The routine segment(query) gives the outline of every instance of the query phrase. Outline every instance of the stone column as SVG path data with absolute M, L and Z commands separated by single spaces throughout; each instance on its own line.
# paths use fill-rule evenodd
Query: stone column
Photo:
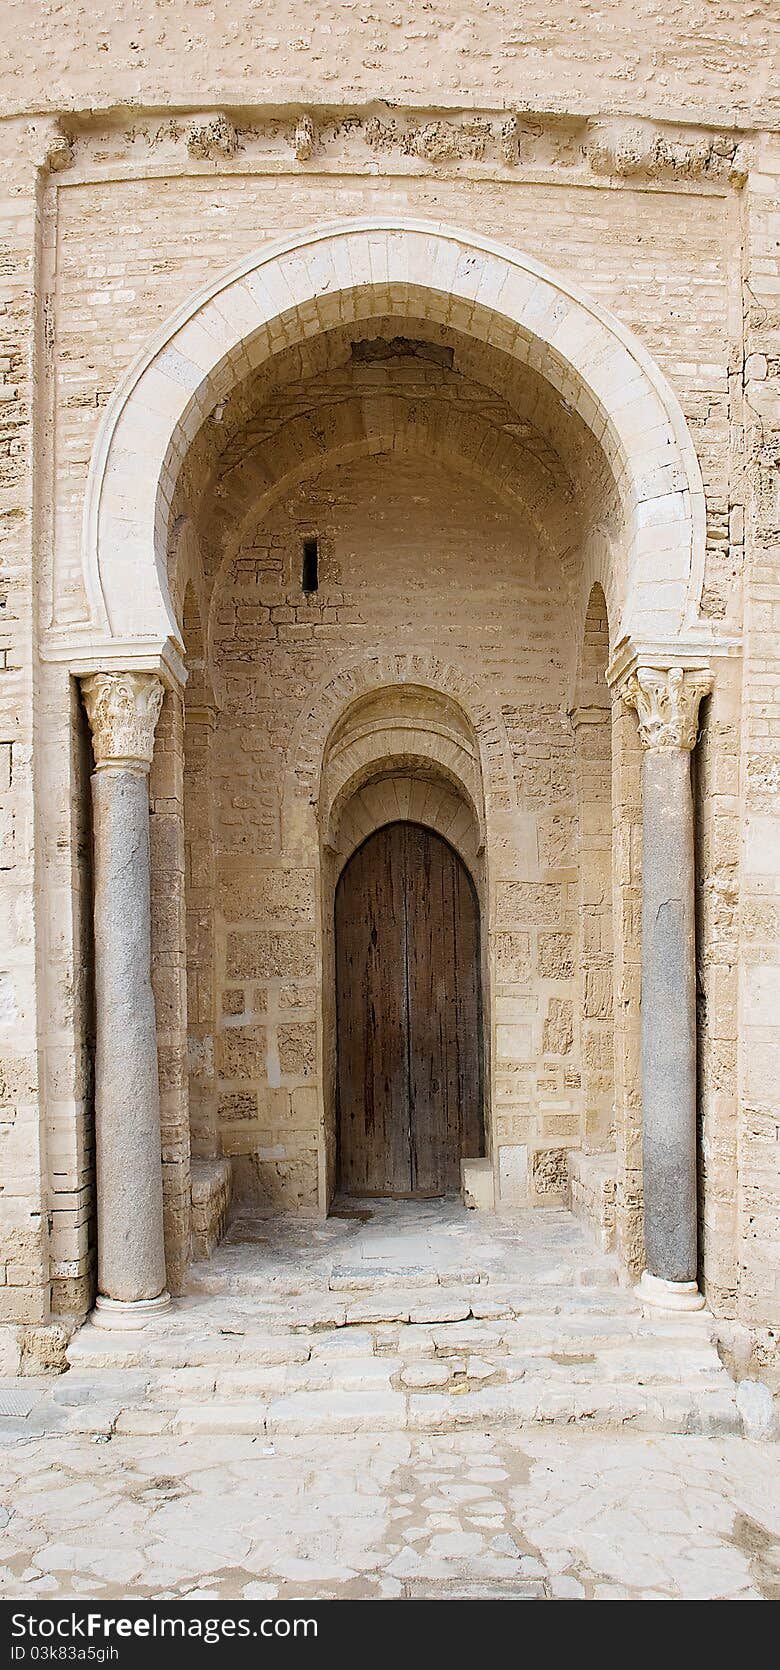
M 94 904 L 96 1019 L 96 1073 L 95 1096 L 98 1259 L 98 1292 L 94 1321 L 108 1327 L 139 1327 L 171 1302 L 165 1288 L 162 1173 L 156 1021 L 151 982 L 149 816 L 148 777 L 164 688 L 156 675 L 144 672 L 97 673 L 82 680 L 82 692 L 93 736 Z
M 643 1300 L 667 1309 L 699 1309 L 705 1303 L 697 1288 L 696 1064 L 694 834 L 690 757 L 697 738 L 699 702 L 712 687 L 709 673 L 639 667 L 629 678 L 623 692 L 624 700 L 637 710 L 643 754 L 642 796 L 643 800 L 641 999 L 644 1210 L 646 1267 L 638 1289 Z

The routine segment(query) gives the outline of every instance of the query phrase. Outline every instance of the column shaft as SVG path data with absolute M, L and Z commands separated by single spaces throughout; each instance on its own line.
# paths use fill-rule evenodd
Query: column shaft
M 689 752 L 681 748 L 646 752 L 643 761 L 643 876 L 641 1002 L 644 1197 L 646 1264 L 651 1274 L 668 1282 L 696 1281 L 697 1265 L 695 935 L 693 813 Z
M 98 1219 L 98 1281 L 100 1294 L 118 1301 L 133 1302 L 157 1298 L 165 1288 L 159 1089 L 155 1011 L 150 978 L 151 955 L 148 780 L 143 772 L 102 767 L 93 776 L 95 875 L 96 1097 L 96 1140 Z
M 696 1023 L 695 1000 L 695 884 L 691 752 L 697 739 L 699 701 L 712 687 L 708 670 L 638 666 L 622 691 L 626 702 L 637 709 L 643 756 L 643 801 L 641 1007 L 645 1271 L 639 1289 L 646 1302 L 676 1309 L 697 1309 L 704 1303 L 697 1289 Z
M 98 1254 L 98 1291 L 95 1320 L 108 1327 L 139 1327 L 171 1302 L 165 1290 L 161 1137 L 156 1018 L 151 981 L 150 835 L 148 778 L 164 687 L 157 676 L 146 671 L 94 673 L 82 681 L 82 692 L 92 730 L 96 766 L 93 782 L 96 1045 L 95 1099 Z

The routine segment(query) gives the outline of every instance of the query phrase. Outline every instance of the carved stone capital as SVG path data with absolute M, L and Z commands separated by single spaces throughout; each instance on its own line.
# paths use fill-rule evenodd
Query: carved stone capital
M 641 746 L 648 750 L 691 750 L 695 745 L 698 733 L 698 714 L 700 701 L 712 688 L 712 675 L 707 671 L 692 671 L 677 667 L 666 670 L 641 667 L 630 674 L 621 692 L 624 702 L 638 713 Z
M 163 684 L 155 674 L 144 672 L 111 672 L 93 674 L 81 680 L 82 693 L 92 732 L 94 754 L 97 770 L 107 766 L 148 771 L 152 761 L 155 729 L 162 703 L 164 691 Z

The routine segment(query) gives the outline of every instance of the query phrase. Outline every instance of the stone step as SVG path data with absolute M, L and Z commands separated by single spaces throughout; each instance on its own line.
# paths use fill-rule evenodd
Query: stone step
M 305 1361 L 319 1340 L 339 1338 L 334 1349 L 346 1354 L 361 1350 L 364 1335 L 369 1332 L 377 1348 L 396 1349 L 395 1341 L 404 1336 L 404 1351 L 429 1351 L 457 1336 L 450 1331 L 464 1325 L 479 1342 L 502 1336 L 514 1344 L 531 1337 L 543 1344 L 555 1339 L 565 1345 L 643 1330 L 644 1325 L 637 1307 L 625 1304 L 623 1294 L 615 1294 L 605 1303 L 539 1312 L 519 1309 L 511 1301 L 483 1306 L 451 1302 L 410 1304 L 399 1297 L 389 1301 L 368 1299 L 345 1306 L 321 1306 L 310 1312 L 290 1314 L 285 1328 L 278 1315 L 248 1311 L 225 1331 L 213 1332 L 194 1328 L 192 1312 L 169 1324 L 156 1323 L 145 1330 L 125 1334 L 85 1325 L 71 1340 L 67 1355 L 71 1367 L 135 1368 L 149 1365 L 181 1367 L 214 1362 L 250 1361 L 258 1364 Z M 678 1334 L 672 1330 L 667 1337 L 673 1340 Z
M 346 1323 L 345 1317 L 306 1328 L 298 1320 L 295 1330 L 265 1332 L 254 1315 L 230 1325 L 229 1332 L 194 1330 L 192 1312 L 136 1333 L 121 1334 L 86 1325 L 73 1339 L 67 1352 L 72 1369 L 226 1369 L 237 1365 L 257 1367 L 306 1363 L 310 1357 L 341 1360 L 373 1353 L 392 1353 L 410 1359 L 475 1351 L 486 1356 L 496 1351 L 535 1356 L 603 1356 L 612 1349 L 662 1348 L 671 1351 L 705 1348 L 711 1353 L 711 1319 L 702 1316 L 645 1318 L 637 1309 L 611 1311 L 611 1307 L 541 1316 L 515 1315 L 492 1317 L 459 1316 L 442 1319 L 438 1310 L 424 1322 L 396 1317 L 398 1306 L 391 1305 L 392 1319 Z
M 230 1366 L 234 1362 L 247 1360 L 257 1364 L 281 1364 L 307 1361 L 311 1352 L 308 1336 L 291 1333 L 268 1335 L 254 1331 L 226 1336 L 193 1335 L 182 1333 L 160 1336 L 148 1330 L 125 1334 L 110 1333 L 86 1325 L 70 1342 L 67 1354 L 71 1368 L 131 1369 L 149 1367 L 183 1368 L 207 1364 Z
M 553 1424 L 680 1433 L 739 1430 L 735 1390 L 717 1354 L 711 1316 L 646 1313 L 612 1257 L 599 1253 L 564 1212 L 486 1226 L 439 1208 L 411 1216 L 423 1228 L 413 1237 L 379 1227 L 303 1231 L 294 1225 L 245 1226 L 243 1242 L 223 1245 L 211 1261 L 193 1269 L 189 1291 L 146 1328 L 136 1333 L 108 1332 L 89 1324 L 76 1335 L 69 1348 L 70 1371 L 54 1385 L 39 1420 L 107 1442 L 116 1433 L 169 1437 L 186 1433 L 247 1434 L 269 1446 L 275 1435 L 348 1435 L 355 1431 L 440 1433 Z M 394 1208 L 387 1223 L 410 1216 Z
M 511 1282 L 483 1267 L 444 1268 L 439 1271 L 421 1266 L 375 1266 L 334 1268 L 325 1279 L 321 1270 L 277 1276 L 227 1267 L 195 1266 L 189 1273 L 189 1291 L 193 1294 L 219 1297 L 228 1302 L 236 1295 L 277 1304 L 284 1298 L 315 1299 L 325 1292 L 343 1294 L 380 1293 L 385 1290 L 415 1297 L 434 1296 L 443 1288 L 453 1297 L 465 1290 L 480 1289 L 500 1292 L 528 1290 L 529 1296 L 541 1288 L 559 1295 L 583 1289 L 616 1290 L 619 1285 L 618 1269 L 612 1262 L 582 1264 L 575 1270 L 528 1262 L 512 1272 Z
M 193 1335 L 174 1343 L 168 1339 L 148 1342 L 144 1367 L 128 1367 L 116 1361 L 122 1338 L 90 1329 L 100 1358 L 115 1352 L 110 1364 L 91 1360 L 82 1346 L 73 1369 L 52 1391 L 59 1421 L 73 1431 L 107 1437 L 113 1432 L 153 1435 L 162 1433 L 343 1434 L 354 1430 L 448 1432 L 468 1426 L 559 1424 L 689 1433 L 739 1431 L 735 1392 L 707 1328 L 695 1320 L 629 1318 L 616 1333 L 615 1319 L 590 1317 L 577 1335 L 548 1326 L 545 1340 L 527 1324 L 469 1321 L 445 1325 L 388 1325 L 283 1336 L 237 1336 L 205 1342 L 204 1361 L 192 1361 Z
M 147 1397 L 163 1403 L 184 1400 L 200 1401 L 215 1396 L 219 1402 L 296 1391 L 399 1385 L 420 1389 L 450 1387 L 459 1381 L 509 1383 L 542 1376 L 548 1385 L 590 1385 L 611 1382 L 633 1385 L 675 1385 L 696 1378 L 705 1386 L 714 1379 L 723 1380 L 724 1372 L 714 1346 L 682 1347 L 672 1353 L 660 1342 L 611 1344 L 594 1352 L 580 1353 L 569 1348 L 553 1356 L 540 1347 L 515 1353 L 499 1342 L 471 1342 L 424 1354 L 395 1354 L 366 1350 L 353 1356 L 312 1351 L 306 1362 L 257 1365 L 247 1362 L 228 1365 L 212 1363 L 172 1367 L 150 1366 L 145 1376 Z
M 448 1323 L 476 1319 L 487 1320 L 527 1316 L 620 1315 L 640 1315 L 639 1308 L 633 1295 L 623 1289 L 577 1289 L 573 1293 L 559 1288 L 519 1290 L 515 1287 L 505 1290 L 492 1286 L 483 1288 L 433 1289 L 411 1295 L 405 1291 L 389 1290 L 350 1295 L 342 1301 L 334 1294 L 330 1302 L 322 1299 L 308 1305 L 291 1307 L 287 1315 L 291 1328 L 310 1330 L 389 1323 Z M 252 1312 L 253 1318 L 262 1315 L 262 1308 Z
M 405 1431 L 448 1432 L 467 1426 L 558 1424 L 681 1432 L 738 1431 L 735 1390 L 720 1361 L 707 1316 L 645 1316 L 625 1289 L 598 1295 L 578 1289 L 576 1305 L 558 1291 L 556 1308 L 537 1314 L 517 1312 L 517 1294 L 505 1314 L 475 1315 L 469 1305 L 402 1301 L 393 1293 L 357 1295 L 354 1320 L 347 1322 L 350 1306 L 317 1306 L 314 1325 L 305 1327 L 297 1310 L 285 1332 L 277 1308 L 275 1329 L 266 1329 L 267 1314 L 254 1304 L 244 1316 L 220 1314 L 219 1332 L 198 1327 L 198 1304 L 191 1299 L 140 1333 L 122 1335 L 87 1326 L 74 1339 L 70 1347 L 71 1374 L 62 1377 L 52 1395 L 57 1421 L 71 1430 L 106 1438 L 114 1431 L 149 1435 L 206 1431 L 257 1435 Z
M 472 1427 L 489 1432 L 495 1425 L 519 1429 L 541 1425 L 586 1425 L 589 1430 L 627 1430 L 694 1434 L 739 1432 L 740 1422 L 731 1386 L 662 1385 L 646 1388 L 609 1380 L 590 1386 L 553 1386 L 542 1376 L 508 1386 L 489 1385 L 457 1392 L 405 1392 L 392 1386 L 300 1389 L 262 1398 L 246 1396 L 236 1400 L 184 1401 L 176 1406 L 133 1406 L 117 1411 L 111 1429 L 119 1434 L 249 1434 L 271 1440 L 276 1436 L 348 1435 L 356 1431 L 384 1432 L 405 1431 L 435 1435 Z M 77 1430 L 103 1432 L 106 1412 L 84 1410 Z
M 547 1378 L 527 1379 L 512 1386 L 487 1386 L 459 1397 L 420 1393 L 409 1395 L 406 1430 L 429 1433 L 477 1426 L 489 1431 L 491 1426 L 575 1425 L 581 1423 L 600 1430 L 632 1428 L 636 1430 L 684 1433 L 732 1433 L 741 1430 L 733 1389 L 716 1384 L 709 1388 L 681 1385 L 647 1388 L 606 1381 L 595 1385 L 572 1387 L 551 1386 Z

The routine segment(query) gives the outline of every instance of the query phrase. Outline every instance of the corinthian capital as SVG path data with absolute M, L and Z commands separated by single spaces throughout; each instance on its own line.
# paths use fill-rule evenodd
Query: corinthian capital
M 621 693 L 627 705 L 636 709 L 639 721 L 640 739 L 643 748 L 650 750 L 682 749 L 690 750 L 694 747 L 698 732 L 698 713 L 700 701 L 712 689 L 712 675 L 706 671 L 688 671 L 678 667 L 667 670 L 640 667 L 629 676 Z
M 141 672 L 110 673 L 93 674 L 81 680 L 81 688 L 91 728 L 96 767 L 114 766 L 147 771 L 152 761 L 155 728 L 163 699 L 163 686 L 156 674 Z

